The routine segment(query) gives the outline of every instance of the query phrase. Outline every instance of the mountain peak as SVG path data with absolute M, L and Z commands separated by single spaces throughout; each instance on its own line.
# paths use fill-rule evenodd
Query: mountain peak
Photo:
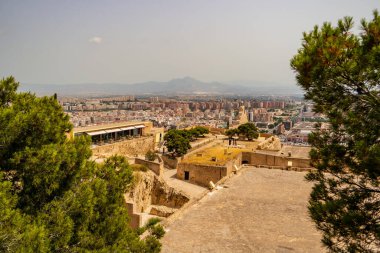
M 200 82 L 200 81 L 189 76 L 184 76 L 186 77 L 179 78 L 175 78 L 169 81 L 170 82 L 187 82 L 185 83 L 192 82 L 198 82 L 196 83 Z
M 67 85 L 21 85 L 21 91 L 31 91 L 41 95 L 51 95 L 56 93 L 62 96 L 65 95 L 109 95 L 118 95 L 122 94 L 133 95 L 161 94 L 165 95 L 184 94 L 197 94 L 242 95 L 283 94 L 294 94 L 295 89 L 283 87 L 284 88 L 261 84 L 255 83 L 257 84 L 228 84 L 217 82 L 205 82 L 186 76 L 185 77 L 173 79 L 167 82 L 155 82 L 155 81 L 125 85 L 123 84 L 89 84 Z

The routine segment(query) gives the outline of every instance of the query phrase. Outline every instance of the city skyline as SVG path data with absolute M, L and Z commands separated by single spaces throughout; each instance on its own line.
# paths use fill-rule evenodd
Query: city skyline
M 190 1 L 110 1 L 106 3 L 101 1 L 81 2 L 74 1 L 54 2 L 41 0 L 17 2 L 13 1 L 0 1 L 0 73 L 1 77 L 12 75 L 22 83 L 39 84 L 124 83 L 128 84 L 151 81 L 166 81 L 187 76 L 208 82 L 216 81 L 224 83 L 271 83 L 284 87 L 295 86 L 294 75 L 289 66 L 289 61 L 300 46 L 302 32 L 307 31 L 316 24 L 320 25 L 326 20 L 335 24 L 338 19 L 347 16 L 353 16 L 355 21 L 355 31 L 359 33 L 360 17 L 370 18 L 374 9 L 380 5 L 374 1 L 327 1 L 289 1 L 285 2 L 267 1 Z

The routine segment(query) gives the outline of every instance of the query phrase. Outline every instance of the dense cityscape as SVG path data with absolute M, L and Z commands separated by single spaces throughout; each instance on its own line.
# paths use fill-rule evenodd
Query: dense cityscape
M 239 116 L 239 109 L 243 108 L 249 122 L 254 122 L 260 132 L 278 135 L 280 139 L 288 144 L 299 144 L 308 145 L 307 140 L 308 135 L 314 128 L 315 122 L 325 122 L 326 118 L 322 114 L 314 113 L 312 103 L 295 98 L 272 97 L 270 101 L 263 97 L 249 99 L 201 97 L 190 99 L 186 97 L 177 97 L 173 98 L 159 97 L 135 98 L 135 96 L 122 96 L 118 97 L 94 98 L 87 99 L 83 98 L 58 98 L 65 111 L 69 116 L 74 127 L 79 127 L 119 122 L 140 121 L 151 121 L 154 127 L 162 127 L 166 129 L 183 129 L 194 126 L 203 126 L 226 129 L 238 124 Z

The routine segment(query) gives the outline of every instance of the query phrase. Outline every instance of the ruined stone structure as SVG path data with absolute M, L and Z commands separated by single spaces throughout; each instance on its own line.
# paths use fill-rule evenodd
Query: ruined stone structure
M 210 182 L 216 183 L 223 178 L 228 176 L 238 168 L 240 168 L 242 161 L 242 155 L 241 153 L 233 159 L 227 162 L 223 166 L 217 165 L 212 165 L 198 164 L 182 162 L 178 164 L 177 169 L 177 178 L 191 182 L 197 184 L 208 187 Z
M 124 195 L 131 220 L 131 225 L 134 229 L 145 224 L 148 219 L 154 215 L 163 217 L 167 217 L 177 210 L 189 201 L 189 197 L 182 193 L 168 186 L 165 181 L 150 171 L 145 172 L 135 172 L 135 178 L 136 180 L 132 189 Z
M 240 155 L 232 154 L 232 149 L 225 148 L 224 154 L 219 153 L 218 158 L 214 157 L 215 161 L 210 161 L 211 156 L 217 156 L 212 154 L 216 150 L 222 148 L 222 143 L 217 143 L 212 147 L 198 150 L 195 155 L 200 158 L 187 155 L 182 159 L 177 159 L 177 163 L 171 162 L 177 169 L 177 178 L 183 180 L 203 186 L 209 186 L 210 182 L 216 183 L 240 168 L 242 164 L 251 165 L 258 167 L 262 167 L 301 171 L 311 170 L 309 154 L 310 147 L 288 146 L 283 146 L 279 138 L 268 135 L 261 135 L 256 141 L 254 145 L 244 142 L 233 150 Z
M 265 140 L 258 144 L 257 149 L 260 150 L 280 150 L 282 146 L 281 147 L 281 142 L 279 138 L 274 136 L 272 136 L 270 137 L 265 139 Z

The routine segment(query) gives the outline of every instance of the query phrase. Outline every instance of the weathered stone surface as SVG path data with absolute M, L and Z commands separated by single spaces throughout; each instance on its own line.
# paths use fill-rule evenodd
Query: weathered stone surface
M 177 208 L 172 208 L 164 206 L 154 205 L 151 206 L 150 214 L 162 217 L 167 217 L 174 213 L 174 212 L 178 210 Z
M 132 156 L 139 155 L 144 155 L 150 150 L 154 149 L 154 136 L 148 136 L 146 137 L 136 138 L 134 139 L 117 142 L 100 146 L 97 146 L 92 149 L 93 155 L 100 158 L 107 157 L 114 155 Z
M 189 197 L 177 190 L 168 186 L 165 181 L 157 176 L 151 171 L 145 172 L 135 172 L 135 180 L 134 186 L 129 192 L 125 194 L 125 198 L 127 202 L 133 203 L 134 207 L 133 207 L 136 212 L 149 212 L 151 205 L 155 205 L 164 206 L 170 208 L 179 208 L 187 202 L 189 201 Z
M 189 182 L 197 184 L 205 187 L 209 187 L 209 182 L 211 181 L 216 183 L 223 178 L 230 175 L 235 170 L 235 166 L 240 167 L 242 163 L 242 154 L 240 153 L 235 157 L 227 161 L 223 166 L 192 163 L 191 162 L 187 163 L 183 162 L 179 163 L 177 167 L 177 178 L 180 179 L 185 180 L 185 171 L 189 173 Z
M 127 193 L 125 195 L 126 200 L 132 202 L 134 205 L 135 210 L 138 212 L 143 212 L 148 209 L 151 203 L 151 195 L 154 183 L 154 173 L 153 173 L 149 171 L 145 172 L 135 172 L 134 175 L 135 178 L 134 187 Z
M 178 208 L 182 206 L 187 202 L 189 201 L 189 197 L 185 195 L 177 190 L 168 186 L 164 180 L 160 178 L 156 177 L 158 179 L 154 181 L 154 185 L 152 191 L 152 204 L 159 205 L 161 205 L 173 208 Z
M 181 159 L 182 158 L 178 158 L 172 157 L 168 155 L 164 155 L 163 154 L 162 159 L 164 163 L 164 166 L 171 169 L 176 169 L 178 164 Z
M 164 168 L 164 164 L 161 158 L 159 157 L 157 158 L 158 162 L 154 161 L 150 161 L 143 159 L 139 158 L 135 158 L 135 164 L 145 165 L 147 167 L 152 171 L 158 176 L 160 176 L 163 174 Z
M 292 165 L 292 167 L 299 168 L 310 168 L 310 160 L 311 159 L 307 158 L 287 157 L 279 155 L 276 153 L 271 153 L 259 151 L 255 152 L 243 152 L 243 157 L 242 159 L 251 165 L 258 166 L 277 167 L 286 168 L 288 167 L 290 161 Z
M 260 150 L 280 150 L 281 148 L 281 142 L 279 138 L 274 136 L 268 138 L 262 142 L 258 144 L 257 149 Z

